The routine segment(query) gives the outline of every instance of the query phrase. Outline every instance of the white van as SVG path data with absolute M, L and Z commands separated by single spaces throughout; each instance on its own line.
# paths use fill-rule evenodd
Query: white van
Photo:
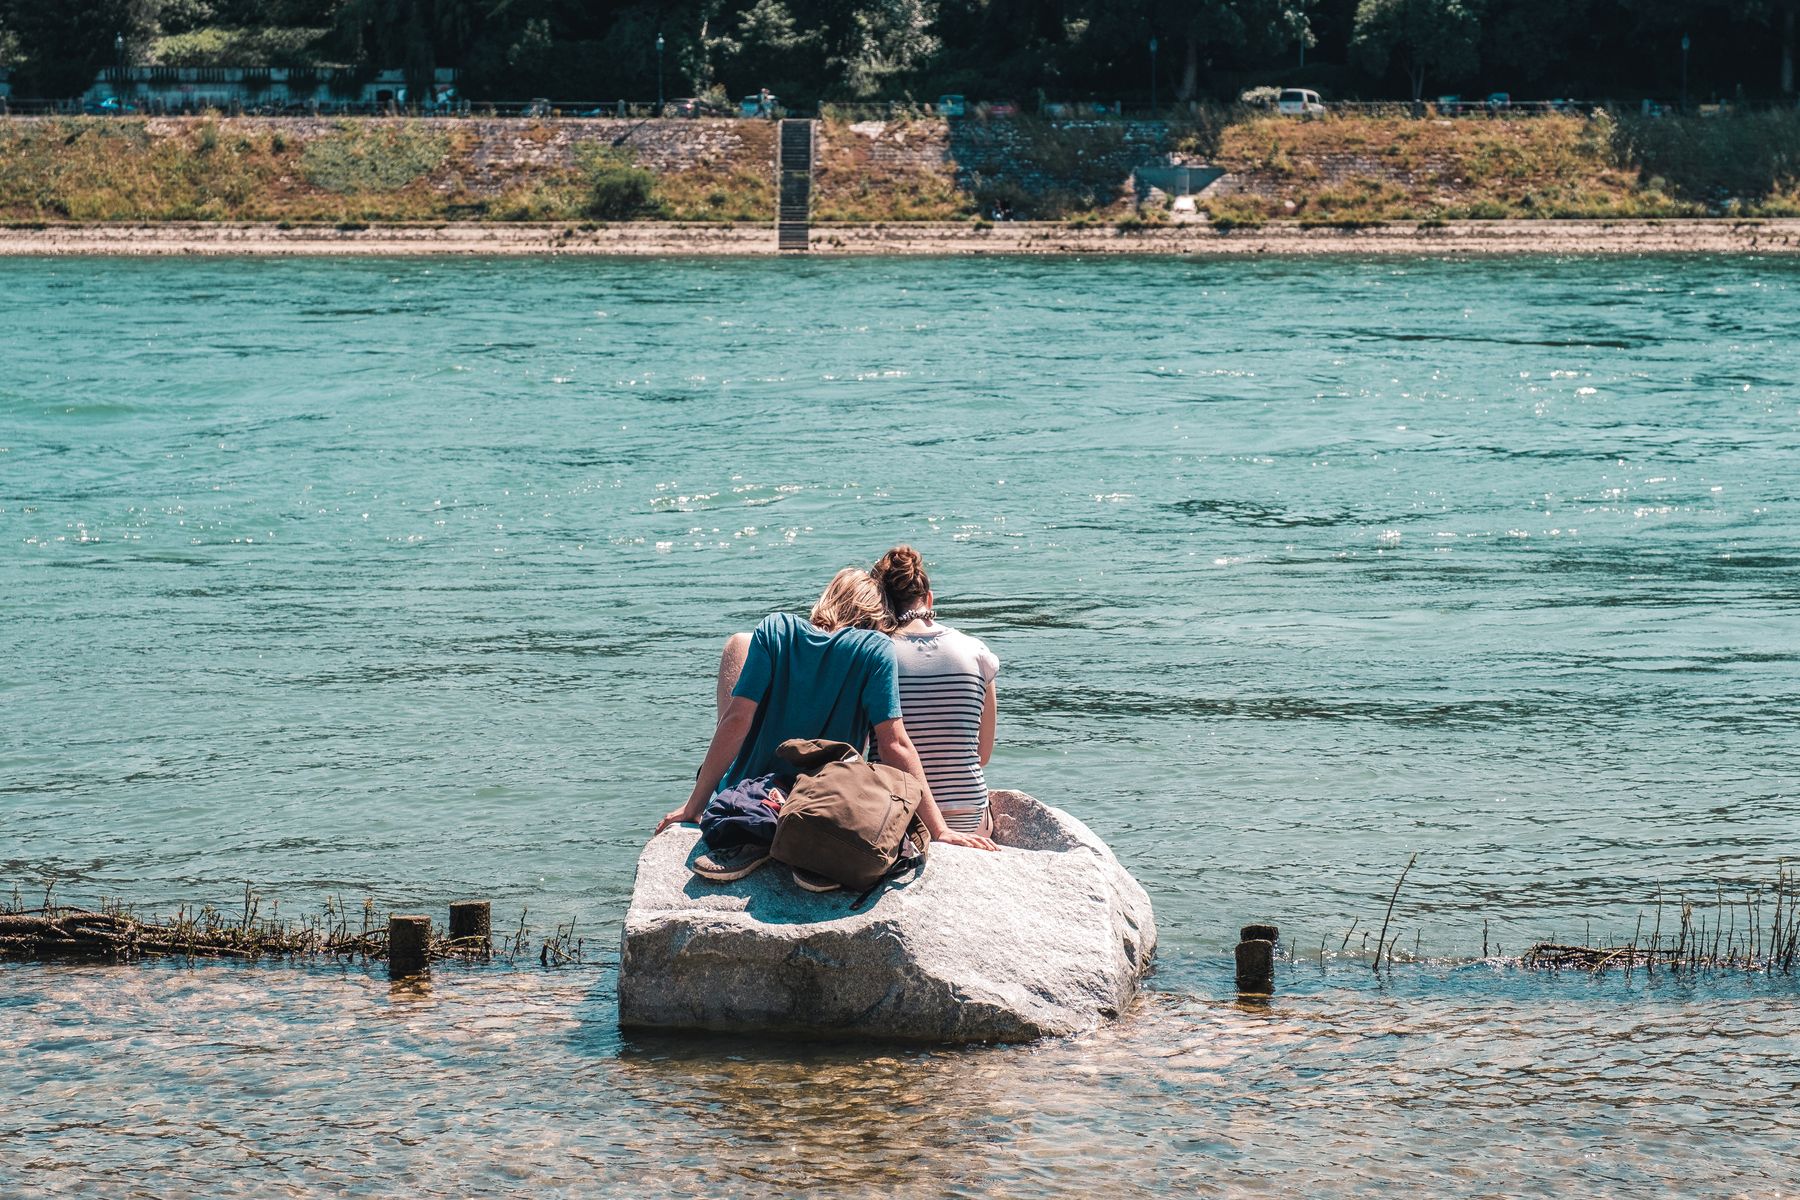
M 1279 95 L 1277 103 L 1278 112 L 1284 115 L 1305 116 L 1322 115 L 1327 111 L 1318 93 L 1311 90 L 1295 88 L 1284 88 Z

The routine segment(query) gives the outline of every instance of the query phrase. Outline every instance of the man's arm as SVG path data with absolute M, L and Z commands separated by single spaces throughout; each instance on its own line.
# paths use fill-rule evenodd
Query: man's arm
M 736 758 L 751 727 L 758 705 L 756 701 L 734 695 L 726 706 L 717 724 L 692 792 L 685 805 L 665 815 L 655 828 L 657 833 L 672 824 L 696 821 L 732 762 Z
M 933 798 L 916 750 L 904 728 L 902 719 L 895 718 L 874 726 L 874 736 L 880 760 L 915 777 L 923 787 L 924 797 L 919 809 L 919 815 L 934 841 L 995 851 L 998 847 L 990 839 L 977 835 L 960 833 L 949 829 Z

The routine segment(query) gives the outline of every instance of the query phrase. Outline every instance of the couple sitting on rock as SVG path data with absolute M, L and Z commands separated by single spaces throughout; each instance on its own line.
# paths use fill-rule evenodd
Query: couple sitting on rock
M 994 740 L 998 659 L 982 642 L 935 621 L 934 598 L 920 556 L 912 547 L 898 546 L 881 557 L 871 572 L 847 567 L 830 582 L 806 621 L 782 612 L 766 617 L 753 633 L 736 633 L 726 642 L 717 678 L 718 722 L 688 802 L 661 819 L 657 832 L 672 824 L 697 821 L 711 798 L 724 789 L 780 771 L 776 748 L 789 738 L 830 739 L 864 750 L 872 740 L 878 760 L 920 779 L 927 791 L 917 813 L 933 841 L 994 850 L 984 771 Z M 708 851 L 693 863 L 696 873 L 717 883 L 743 878 L 768 860 L 768 847 L 755 844 Z M 796 870 L 795 881 L 811 891 L 829 891 L 839 885 L 819 875 Z

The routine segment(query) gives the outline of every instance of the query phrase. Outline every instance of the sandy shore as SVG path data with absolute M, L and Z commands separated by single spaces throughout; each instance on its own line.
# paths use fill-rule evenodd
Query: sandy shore
M 1330 253 L 1464 255 L 1487 254 L 1800 253 L 1800 219 L 1773 220 L 1471 221 L 1432 226 L 1398 223 L 1363 229 L 1304 228 L 1287 222 L 1225 233 L 1201 223 L 1122 231 L 1111 225 L 1076 226 L 1031 222 L 1001 223 L 983 229 L 971 224 L 816 225 L 811 232 L 811 252 L 831 255 L 1104 254 L 1229 255 Z M 264 224 L 182 223 L 17 226 L 0 228 L 0 256 L 116 255 L 131 256 L 218 255 L 293 256 L 368 255 L 777 255 L 774 227 L 643 222 L 592 227 L 528 224 L 377 225 L 362 229 Z

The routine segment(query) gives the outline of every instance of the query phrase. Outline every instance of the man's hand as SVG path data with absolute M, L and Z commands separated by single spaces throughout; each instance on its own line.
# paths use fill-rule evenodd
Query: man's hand
M 704 760 L 696 777 L 694 787 L 686 804 L 664 816 L 655 827 L 657 835 L 671 825 L 697 821 L 706 804 L 741 747 L 758 706 L 756 702 L 740 697 L 732 697 L 716 726 Z
M 656 826 L 655 833 L 660 834 L 663 830 L 672 825 L 691 822 L 696 820 L 696 816 L 690 816 L 685 805 L 670 812 L 661 819 Z
M 998 845 L 988 837 L 946 829 L 942 835 L 933 839 L 944 844 L 963 846 L 980 850 L 995 851 L 999 849 Z

